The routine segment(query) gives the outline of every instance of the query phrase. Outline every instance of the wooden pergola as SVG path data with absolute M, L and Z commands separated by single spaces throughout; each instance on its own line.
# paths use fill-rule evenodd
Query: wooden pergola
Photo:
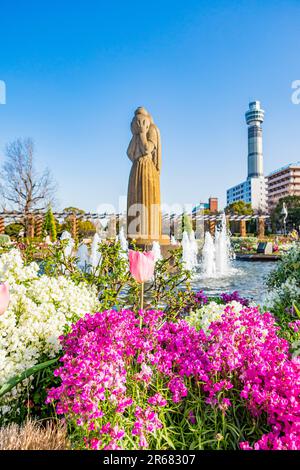
M 4 211 L 0 213 L 0 234 L 5 233 L 5 226 L 7 222 L 26 221 L 26 234 L 28 238 L 38 237 L 42 237 L 42 233 L 45 211 L 33 211 L 27 214 L 22 212 L 12 211 Z M 89 212 L 83 213 L 61 212 L 54 212 L 53 214 L 56 219 L 61 220 L 68 218 L 71 222 L 71 230 L 73 238 L 77 238 L 78 232 L 77 222 L 80 220 L 99 220 L 108 219 L 108 228 L 111 238 L 117 234 L 117 226 L 121 218 L 126 219 L 126 214 L 121 214 L 95 213 Z M 238 222 L 240 235 L 246 237 L 246 222 L 252 220 L 257 220 L 258 237 L 263 238 L 265 234 L 265 221 L 269 219 L 269 215 L 226 215 L 227 225 L 231 222 Z M 191 220 L 195 221 L 199 224 L 203 223 L 208 225 L 209 231 L 214 234 L 216 224 L 222 220 L 222 214 L 208 215 L 200 214 L 191 214 Z M 178 215 L 172 214 L 163 214 L 163 220 L 173 220 L 181 221 L 183 214 Z
M 271 217 L 267 214 L 261 215 L 257 214 L 255 215 L 226 215 L 226 222 L 229 227 L 231 222 L 235 222 L 239 224 L 239 232 L 242 237 L 246 237 L 246 223 L 251 220 L 256 220 L 258 237 L 263 239 L 265 235 L 265 229 L 266 221 Z M 202 224 L 205 224 L 212 235 L 214 235 L 216 226 L 222 219 L 225 216 L 221 214 L 212 214 L 210 215 L 198 213 L 193 213 L 190 220 L 195 222 L 196 227 Z M 182 214 L 180 215 L 172 214 L 171 217 L 168 213 L 163 215 L 163 220 L 167 220 L 170 216 L 173 222 L 182 218 Z
M 38 237 L 38 238 L 42 237 L 42 234 L 44 219 L 46 213 L 43 211 L 32 211 L 29 213 L 20 212 L 16 211 L 5 211 L 0 213 L 0 234 L 4 234 L 5 230 L 6 223 L 19 222 L 26 222 L 27 228 L 27 237 L 30 238 Z M 54 212 L 53 214 L 56 219 L 61 220 L 68 218 L 71 222 L 72 232 L 72 236 L 77 239 L 77 224 L 78 220 L 99 220 L 104 219 L 111 216 L 105 213 L 101 214 L 88 212 L 86 213 L 58 212 Z

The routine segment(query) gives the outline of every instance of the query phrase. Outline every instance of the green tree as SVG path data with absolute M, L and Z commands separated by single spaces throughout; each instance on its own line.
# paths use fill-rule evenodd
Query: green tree
M 51 206 L 50 205 L 46 213 L 44 223 L 44 229 L 51 238 L 52 241 L 55 241 L 57 238 L 57 232 L 56 223 Z
M 251 203 L 245 203 L 244 201 L 240 200 L 239 200 L 228 205 L 225 209 L 225 213 L 229 215 L 253 215 L 254 212 L 252 208 Z
M 95 234 L 96 228 L 94 224 L 89 220 L 81 220 L 79 217 L 77 220 L 78 235 L 80 240 L 91 237 Z M 76 207 L 71 206 L 64 209 L 63 208 L 63 212 L 68 214 L 61 225 L 59 231 L 61 234 L 64 230 L 71 232 L 72 228 L 72 224 L 70 216 L 74 214 L 78 216 L 81 216 L 85 214 L 85 211 Z
M 80 215 L 82 215 L 86 212 L 83 210 L 75 207 L 69 206 L 71 207 L 64 208 L 63 211 L 65 213 Z
M 19 223 L 10 223 L 12 224 L 8 224 L 5 228 L 5 234 L 13 238 L 18 238 L 21 231 L 24 230 L 24 225 Z

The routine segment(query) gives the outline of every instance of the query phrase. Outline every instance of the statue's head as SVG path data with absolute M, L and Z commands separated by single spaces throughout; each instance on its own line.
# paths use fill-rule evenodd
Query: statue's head
M 135 116 L 140 116 L 147 117 L 150 121 L 151 124 L 153 124 L 153 119 L 151 115 L 146 109 L 147 108 L 142 107 L 138 107 L 135 111 Z
M 148 131 L 150 127 L 153 122 L 151 115 L 148 112 L 144 107 L 138 107 L 135 112 L 135 114 L 134 118 L 132 122 L 132 127 L 133 133 L 139 133 L 141 129 L 145 129 L 146 133 Z
M 147 110 L 143 107 L 138 107 L 135 111 L 135 116 L 139 114 L 142 115 L 149 117 L 150 115 Z

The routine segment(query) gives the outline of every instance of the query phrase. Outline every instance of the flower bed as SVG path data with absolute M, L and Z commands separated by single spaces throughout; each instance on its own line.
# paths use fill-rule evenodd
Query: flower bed
M 300 313 L 292 298 L 298 292 L 290 293 L 288 304 L 294 310 L 286 317 L 280 316 L 281 308 L 286 308 L 286 302 L 271 304 L 272 313 L 260 311 L 236 292 L 223 294 L 218 298 L 208 299 L 202 291 L 193 293 L 185 283 L 186 290 L 178 289 L 183 272 L 178 261 L 179 274 L 170 273 L 164 261 L 156 263 L 153 280 L 146 285 L 153 292 L 149 299 L 157 305 L 163 299 L 166 307 L 164 312 L 146 307 L 145 311 L 137 309 L 143 292 L 122 266 L 117 245 L 104 245 L 102 266 L 96 274 L 78 272 L 73 259 L 62 271 L 59 253 L 54 262 L 47 258 L 46 274 L 41 275 L 35 262 L 23 261 L 20 252 L 14 249 L 0 256 L 0 278 L 9 282 L 11 295 L 9 308 L 0 318 L 0 388 L 15 376 L 44 360 L 62 356 L 53 376 L 53 366 L 33 377 L 18 380 L 18 385 L 0 399 L 1 411 L 7 421 L 14 421 L 17 408 L 20 423 L 28 413 L 42 417 L 44 408 L 51 415 L 54 403 L 58 415 L 68 424 L 71 447 L 77 449 L 175 449 L 182 450 L 205 449 L 300 449 L 299 417 L 300 413 L 300 369 L 297 353 L 300 342 L 300 322 L 294 317 Z M 298 251 L 291 251 L 270 277 L 269 285 L 276 289 L 288 281 L 298 287 Z M 130 282 L 130 289 L 120 298 L 121 289 Z M 126 309 L 119 305 L 130 305 Z
M 86 447 L 95 449 L 178 448 L 235 448 L 239 446 L 244 449 L 300 449 L 299 423 L 300 403 L 299 361 L 290 358 L 288 341 L 278 337 L 274 319 L 270 313 L 260 314 L 257 308 L 234 304 L 221 307 L 223 311 L 210 325 L 206 332 L 189 325 L 195 323 L 193 317 L 175 322 L 164 322 L 162 312 L 149 311 L 138 317 L 131 311 L 108 311 L 86 316 L 75 324 L 69 334 L 61 338 L 64 354 L 61 360 L 62 364 L 55 374 L 61 378 L 61 385 L 49 391 L 48 401 L 57 401 L 57 413 L 64 415 Z M 200 416 L 214 416 L 215 425 L 204 429 Z M 183 444 L 179 436 L 184 433 Z
M 273 246 L 273 254 L 280 255 L 288 251 L 292 248 L 293 244 L 293 240 L 288 238 L 280 237 L 266 237 L 262 240 L 260 240 L 256 237 L 247 237 L 231 237 L 231 242 L 233 249 L 235 253 L 244 254 L 256 254 L 259 242 L 271 242 Z

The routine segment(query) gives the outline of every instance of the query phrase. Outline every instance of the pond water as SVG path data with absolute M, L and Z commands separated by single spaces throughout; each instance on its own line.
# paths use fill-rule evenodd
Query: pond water
M 223 292 L 229 292 L 238 291 L 240 295 L 249 298 L 258 303 L 262 303 L 267 291 L 266 282 L 267 275 L 276 267 L 276 262 L 252 262 L 235 260 L 232 263 L 233 270 L 230 276 L 207 279 L 201 276 L 200 269 L 195 274 L 192 281 L 192 286 L 194 290 L 202 290 L 209 296 L 217 295 Z

